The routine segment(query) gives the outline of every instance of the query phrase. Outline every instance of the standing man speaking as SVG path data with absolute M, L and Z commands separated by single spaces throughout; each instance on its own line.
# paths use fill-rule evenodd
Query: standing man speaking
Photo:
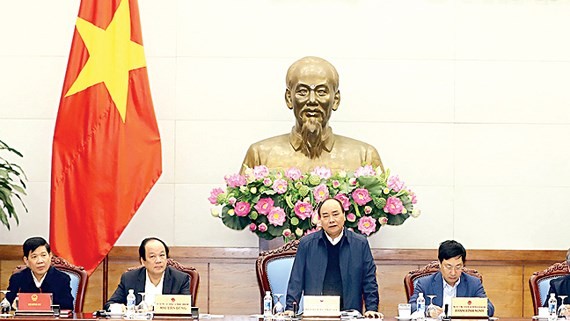
M 376 268 L 368 242 L 366 238 L 343 227 L 346 219 L 340 200 L 330 198 L 322 202 L 317 210 L 322 226 L 322 230 L 303 237 L 300 241 L 293 265 L 288 286 L 286 302 L 286 309 L 288 314 L 292 314 L 293 302 L 299 303 L 302 294 L 307 295 L 327 295 L 340 296 L 341 310 L 353 309 L 362 312 L 362 306 L 364 301 L 365 309 L 364 316 L 371 318 L 383 318 L 382 314 L 378 312 L 379 296 L 376 275 Z

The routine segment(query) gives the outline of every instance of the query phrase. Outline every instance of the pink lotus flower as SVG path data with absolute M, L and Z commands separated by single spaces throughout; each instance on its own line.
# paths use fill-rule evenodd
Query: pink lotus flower
M 261 179 L 267 177 L 269 174 L 269 170 L 266 166 L 262 165 L 258 165 L 260 166 L 255 166 L 253 170 L 253 174 L 256 180 L 259 179 Z
M 314 227 L 316 228 L 306 230 L 305 235 L 307 235 L 311 234 L 320 230 L 320 227 Z
M 337 180 L 333 180 L 332 183 L 333 188 L 338 188 L 340 186 L 340 182 Z
M 313 225 L 320 226 L 321 224 L 320 220 L 319 215 L 317 212 L 313 212 L 312 216 L 311 217 L 311 222 Z
M 257 211 L 258 213 L 266 215 L 269 214 L 269 213 L 271 209 L 274 205 L 274 203 L 273 199 L 269 198 L 261 198 L 254 207 Z
M 329 191 L 326 185 L 324 184 L 320 184 L 313 190 L 313 194 L 314 198 L 317 203 L 323 201 L 329 197 Z
M 330 169 L 326 167 L 322 166 L 318 166 L 314 168 L 314 170 L 310 173 L 318 176 L 322 179 L 329 179 L 332 175 L 332 173 Z
M 292 233 L 290 229 L 285 229 L 282 234 L 283 236 L 287 238 L 287 237 L 291 236 Z
M 400 180 L 399 176 L 397 175 L 393 176 L 391 176 L 388 180 L 387 185 L 388 187 L 396 192 L 398 192 L 404 188 L 405 186 L 404 182 Z
M 288 185 L 287 181 L 286 181 L 283 179 L 277 179 L 273 184 L 272 189 L 279 194 L 283 194 L 287 191 Z
M 259 223 L 258 230 L 261 232 L 266 232 L 268 228 L 266 224 L 265 223 L 261 223 L 260 225 Z
M 234 197 L 230 197 L 229 199 L 228 197 L 228 203 L 232 205 L 233 207 L 237 201 L 238 200 Z
M 412 190 L 408 190 L 411 201 L 412 204 L 416 204 L 417 202 L 417 198 L 416 194 Z
M 297 180 L 301 178 L 302 174 L 301 170 L 295 167 L 292 167 L 288 169 L 285 174 L 286 177 L 292 180 Z
M 354 186 L 358 183 L 357 182 L 356 178 L 349 178 L 349 181 L 348 181 L 350 185 Z
M 270 211 L 268 215 L 268 219 L 269 223 L 275 226 L 282 226 L 284 223 L 286 219 L 286 215 L 283 209 L 279 207 L 273 207 Z
M 346 217 L 349 222 L 355 222 L 356 220 L 356 215 L 354 213 L 350 213 L 346 215 L 348 216 Z
M 383 210 L 387 213 L 394 215 L 400 214 L 404 208 L 402 202 L 399 198 L 395 197 L 389 197 L 386 202 L 386 204 Z
M 372 233 L 374 233 L 376 228 L 376 221 L 373 217 L 365 216 L 361 218 L 360 219 L 358 223 L 358 229 L 362 234 L 366 234 L 368 236 Z
M 378 219 L 379 223 L 382 225 L 384 225 L 388 223 L 388 218 L 386 217 L 382 217 Z
M 368 176 L 374 176 L 377 174 L 371 165 L 366 165 L 362 167 L 360 167 L 356 170 L 354 175 L 355 177 Z
M 340 201 L 342 204 L 344 211 L 348 211 L 350 207 L 350 201 L 349 197 L 345 194 L 343 193 L 339 193 L 341 194 L 337 194 L 334 198 Z
M 220 194 L 224 193 L 224 190 L 220 188 L 213 188 L 210 193 L 210 197 L 208 197 L 209 202 L 214 205 L 218 204 L 217 203 L 217 198 Z
M 362 206 L 372 200 L 367 189 L 363 188 L 357 188 L 359 189 L 355 189 L 352 193 L 352 196 L 354 200 L 358 205 Z
M 297 216 L 298 217 L 302 220 L 303 220 L 311 216 L 313 209 L 312 205 L 310 203 L 299 200 L 298 200 L 295 205 L 294 207 L 294 211 Z
M 252 231 L 252 232 L 256 230 L 257 228 L 256 224 L 255 223 L 251 223 L 249 226 L 250 231 Z
M 246 216 L 250 211 L 251 206 L 250 205 L 248 202 L 237 202 L 234 208 L 235 212 L 236 215 L 242 217 Z
M 225 179 L 227 186 L 232 187 L 238 187 L 246 185 L 246 178 L 243 176 L 238 174 L 234 174 L 232 175 L 227 175 L 225 178 Z
M 372 212 L 372 208 L 369 206 L 365 206 L 364 209 L 365 214 L 367 215 L 371 213 Z
M 270 178 L 266 177 L 265 179 L 264 177 L 263 183 L 265 186 L 269 186 L 272 185 L 272 182 Z

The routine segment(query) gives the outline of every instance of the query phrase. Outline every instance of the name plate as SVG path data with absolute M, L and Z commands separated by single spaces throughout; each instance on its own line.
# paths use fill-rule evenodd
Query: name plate
M 191 295 L 166 295 L 164 294 L 160 295 L 155 295 L 154 314 L 185 315 L 191 315 L 192 313 Z
M 488 318 L 488 313 L 487 309 L 488 307 L 488 298 L 472 297 L 456 297 L 451 299 L 451 316 L 456 317 L 479 317 Z
M 29 311 L 38 312 L 52 312 L 52 293 L 18 293 L 18 310 L 25 312 L 31 312 Z
M 318 317 L 322 316 L 327 317 L 340 317 L 340 296 L 304 296 L 304 306 L 303 317 Z

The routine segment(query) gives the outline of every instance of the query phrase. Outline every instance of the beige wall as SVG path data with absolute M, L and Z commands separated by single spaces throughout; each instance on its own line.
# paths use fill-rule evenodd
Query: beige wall
M 342 102 L 331 123 L 336 132 L 372 143 L 380 152 L 386 167 L 401 175 L 417 192 L 424 215 L 397 228 L 387 228 L 369 240 L 374 248 L 435 248 L 442 239 L 457 238 L 469 249 L 565 249 L 570 245 L 564 236 L 567 225 L 555 223 L 566 219 L 570 206 L 570 154 L 567 141 L 570 134 L 570 44 L 566 41 L 570 23 L 569 1 L 360 0 L 303 0 L 281 1 L 241 0 L 139 0 L 151 87 L 163 142 L 164 173 L 117 244 L 134 246 L 146 235 L 156 235 L 177 246 L 257 247 L 257 238 L 248 232 L 233 232 L 209 215 L 208 191 L 223 184 L 223 175 L 237 171 L 249 143 L 290 130 L 292 118 L 283 101 L 285 71 L 292 61 L 307 54 L 327 57 L 340 71 Z M 51 138 L 79 1 L 4 0 L 0 14 L 2 37 L 0 53 L 0 138 L 26 154 L 21 162 L 29 176 L 29 195 L 25 199 L 31 213 L 21 215 L 21 224 L 10 232 L 0 228 L 0 244 L 20 244 L 28 235 L 48 235 Z

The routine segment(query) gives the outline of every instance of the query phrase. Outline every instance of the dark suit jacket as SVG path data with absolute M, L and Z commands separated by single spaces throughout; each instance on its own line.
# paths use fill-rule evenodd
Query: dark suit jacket
M 570 295 L 570 274 L 562 277 L 554 279 L 550 281 L 550 288 L 546 297 L 544 299 L 543 306 L 548 307 L 548 300 L 550 297 L 550 293 L 554 293 L 557 300 L 557 306 L 560 306 L 561 302 L 558 295 Z M 564 304 L 570 304 L 570 299 L 566 298 Z
M 137 306 L 141 301 L 141 296 L 137 293 L 145 292 L 146 274 L 146 268 L 143 267 L 132 271 L 125 272 L 121 277 L 120 283 L 110 299 L 105 303 L 104 307 L 105 311 L 109 309 L 110 304 L 117 303 L 126 304 L 126 298 L 129 289 L 134 289 Z M 173 268 L 169 266 L 167 266 L 164 277 L 162 294 L 185 294 L 190 295 L 189 282 L 189 275 Z M 195 297 L 191 299 L 194 301 Z
M 434 274 L 420 279 L 414 287 L 414 292 L 409 301 L 412 306 L 412 312 L 416 311 L 416 300 L 419 293 L 424 293 L 424 297 L 426 298 L 426 307 L 430 303 L 428 295 L 434 295 L 438 296 L 433 299 L 433 304 L 442 307 L 443 305 L 443 278 L 441 272 L 438 272 Z M 456 297 L 487 297 L 481 282 L 478 278 L 464 273 L 462 273 L 460 277 L 460 282 L 457 288 Z M 488 315 L 493 317 L 494 311 L 494 307 L 491 301 L 488 299 Z
M 60 271 L 51 266 L 48 270 L 40 288 L 37 288 L 32 277 L 32 271 L 28 268 L 14 274 L 10 277 L 8 289 L 10 292 L 6 294 L 6 297 L 12 305 L 17 293 L 53 293 L 53 304 L 59 304 L 61 309 L 74 310 L 74 299 L 71 293 L 70 278 L 66 273 Z
M 362 305 L 364 300 L 366 311 L 377 311 L 379 300 L 378 286 L 376 278 L 376 268 L 367 239 L 345 228 L 344 235 L 339 244 L 339 261 L 342 283 L 342 299 L 343 305 L 342 310 L 354 309 L 362 312 Z M 322 295 L 328 259 L 327 242 L 324 229 L 301 238 L 292 268 L 288 285 L 286 301 L 286 310 L 292 310 L 293 302 L 299 302 L 302 294 L 307 295 Z

